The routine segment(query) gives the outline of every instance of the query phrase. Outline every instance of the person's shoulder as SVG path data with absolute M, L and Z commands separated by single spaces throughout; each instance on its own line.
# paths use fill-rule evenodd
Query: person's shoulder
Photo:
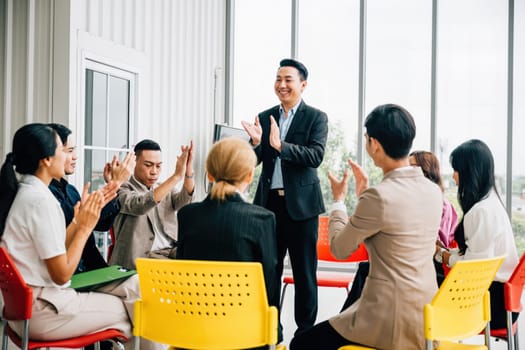
M 178 213 L 184 215 L 188 213 L 190 213 L 196 210 L 198 210 L 204 206 L 204 201 L 200 202 L 195 202 L 189 203 L 181 207 L 178 211 Z
M 303 109 L 307 112 L 316 115 L 325 116 L 326 118 L 326 112 L 323 111 L 317 108 L 310 105 L 309 105 L 303 101 L 300 105 L 299 107 L 299 111 L 301 108 Z
M 142 192 L 142 190 L 146 187 L 140 182 L 132 175 L 129 179 L 129 180 L 123 183 L 120 187 L 119 191 L 122 190 L 136 192 Z
M 76 187 L 68 183 L 66 185 L 66 191 L 68 195 L 68 196 L 72 197 L 76 199 L 80 199 L 80 194 Z
M 274 114 L 279 111 L 279 105 L 276 105 L 263 111 L 259 113 L 259 118 L 264 118 Z
M 479 216 L 484 217 L 489 216 L 497 216 L 501 212 L 506 214 L 506 212 L 503 205 L 495 192 L 491 190 L 486 196 L 474 204 L 471 208 L 465 215 L 470 217 L 475 216 Z
M 271 211 L 261 206 L 255 204 L 243 202 L 243 205 L 245 210 L 262 218 L 275 218 L 275 214 Z

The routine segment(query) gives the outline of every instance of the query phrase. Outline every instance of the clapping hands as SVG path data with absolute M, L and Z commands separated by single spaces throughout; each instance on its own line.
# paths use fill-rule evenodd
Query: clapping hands
M 349 169 L 345 169 L 342 180 L 338 180 L 329 170 L 328 177 L 331 187 L 333 196 L 335 201 L 343 201 L 346 196 L 349 177 Z M 363 168 L 359 164 L 355 162 L 351 159 L 349 159 L 348 162 L 352 170 L 353 174 L 355 178 L 355 191 L 357 196 L 359 197 L 363 191 L 369 187 L 369 179 Z
M 133 152 L 129 152 L 120 163 L 116 155 L 114 155 L 111 163 L 106 163 L 103 174 L 106 183 L 113 181 L 117 183 L 119 187 L 122 183 L 126 182 L 129 178 L 134 169 L 136 162 L 136 157 Z
M 259 122 L 259 117 L 257 116 L 256 115 L 254 124 L 252 124 L 246 121 L 241 121 L 241 123 L 243 127 L 251 138 L 251 142 L 253 146 L 256 146 L 260 144 L 262 136 L 262 128 Z

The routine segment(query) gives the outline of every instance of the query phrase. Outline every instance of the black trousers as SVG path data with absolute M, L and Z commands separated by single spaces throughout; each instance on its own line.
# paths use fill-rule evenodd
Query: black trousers
M 489 289 L 490 294 L 491 312 L 491 320 L 490 325 L 491 329 L 499 329 L 506 328 L 506 313 L 504 301 L 504 284 L 500 282 L 494 281 L 491 285 Z M 512 321 L 513 323 L 518 319 L 519 313 L 512 313 Z
M 284 263 L 284 259 L 288 250 L 295 284 L 294 291 L 295 295 L 294 308 L 294 313 L 298 333 L 313 326 L 316 319 L 318 308 L 317 280 L 316 276 L 317 266 L 317 252 L 316 248 L 318 232 L 318 216 L 304 220 L 297 221 L 290 218 L 286 208 L 285 197 L 278 195 L 276 191 L 270 191 L 268 201 L 266 207 L 274 213 L 276 217 L 276 225 L 278 249 L 278 257 L 277 274 L 282 275 Z
M 303 332 L 297 333 L 291 341 L 290 346 L 290 350 L 336 350 L 345 345 L 357 344 L 350 341 L 341 336 L 329 323 L 328 321 L 324 321 Z

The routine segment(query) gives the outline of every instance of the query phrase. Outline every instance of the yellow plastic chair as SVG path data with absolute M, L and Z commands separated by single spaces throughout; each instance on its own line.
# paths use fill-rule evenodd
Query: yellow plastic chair
M 432 349 L 432 340 L 440 340 L 439 350 L 456 349 L 464 349 L 475 350 L 490 349 L 490 295 L 488 289 L 493 281 L 495 275 L 503 261 L 504 257 L 463 261 L 456 262 L 450 271 L 430 304 L 425 305 L 424 314 L 426 349 Z M 462 340 L 479 334 L 485 328 L 485 345 L 477 345 L 459 344 L 454 341 Z
M 170 345 L 175 348 L 192 349 L 242 349 L 269 345 L 271 349 L 276 349 L 278 324 L 278 308 L 268 305 L 261 263 L 251 262 L 234 262 L 150 259 L 137 258 L 136 265 L 140 283 L 141 297 L 135 304 L 134 327 L 135 349 L 138 349 L 139 337 Z M 283 345 L 277 349 L 286 349 Z
M 490 349 L 490 340 L 488 334 L 490 334 L 490 297 L 488 289 L 505 257 L 463 261 L 457 262 L 450 271 L 430 304 L 424 306 L 424 318 L 426 346 L 427 350 L 433 350 L 433 340 L 440 340 L 439 347 L 435 350 L 481 350 Z M 479 334 L 485 328 L 485 345 L 477 345 L 465 344 L 456 342 Z M 355 350 L 374 349 L 364 346 L 348 345 L 339 348 L 339 350 Z

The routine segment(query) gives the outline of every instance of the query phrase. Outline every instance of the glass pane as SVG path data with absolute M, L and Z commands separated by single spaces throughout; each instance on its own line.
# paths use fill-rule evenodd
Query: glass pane
M 86 72 L 86 92 L 85 115 L 85 145 L 102 146 L 106 146 L 106 141 L 107 129 L 106 124 L 107 90 L 107 75 L 102 73 L 87 69 Z
M 249 1 L 236 1 L 234 19 L 235 24 L 234 33 L 235 46 L 234 53 L 233 116 L 234 126 L 241 126 L 241 120 L 253 121 L 256 114 L 279 103 L 273 91 L 273 85 L 280 59 L 290 57 L 291 47 L 291 5 L 290 0 L 270 0 L 261 2 Z
M 110 136 L 108 142 L 108 146 L 112 148 L 128 148 L 129 110 L 129 86 L 130 84 L 128 80 L 112 76 L 109 76 L 109 130 Z
M 472 138 L 480 139 L 487 143 L 494 156 L 499 193 L 505 196 L 507 108 L 506 104 L 507 50 L 507 3 L 499 0 L 466 0 L 462 1 L 444 0 L 439 2 L 438 24 L 437 121 L 437 131 L 438 153 L 445 178 L 451 186 L 448 192 L 449 197 L 454 198 L 457 190 L 451 178 L 452 170 L 448 161 L 451 151 L 461 143 Z
M 525 139 L 522 134 L 525 129 L 525 101 L 522 96 L 525 96 L 525 67 L 522 62 L 525 62 L 525 0 L 519 0 L 515 2 L 514 54 L 514 107 L 513 130 L 513 161 L 512 212 L 512 219 L 514 232 L 519 255 L 525 250 Z
M 430 150 L 430 128 L 431 48 L 432 2 L 416 0 L 397 1 L 383 0 L 372 0 L 367 2 L 366 37 L 366 88 L 365 117 L 374 107 L 387 103 L 392 103 L 400 105 L 407 109 L 415 119 L 417 131 L 412 149 Z
M 329 205 L 333 201 L 330 187 L 327 177 L 328 170 L 336 173 L 342 168 L 347 166 L 347 158 L 356 154 L 357 139 L 358 107 L 359 53 L 359 1 L 338 0 L 321 2 L 314 0 L 301 0 L 299 8 L 299 37 L 298 48 L 299 58 L 307 67 L 309 71 L 308 85 L 303 94 L 304 100 L 311 105 L 326 112 L 329 119 L 329 135 L 323 163 L 319 169 L 319 173 L 325 204 Z M 352 212 L 353 206 L 352 200 L 356 197 L 350 195 L 348 204 Z M 326 53 L 338 53 L 329 55 Z

